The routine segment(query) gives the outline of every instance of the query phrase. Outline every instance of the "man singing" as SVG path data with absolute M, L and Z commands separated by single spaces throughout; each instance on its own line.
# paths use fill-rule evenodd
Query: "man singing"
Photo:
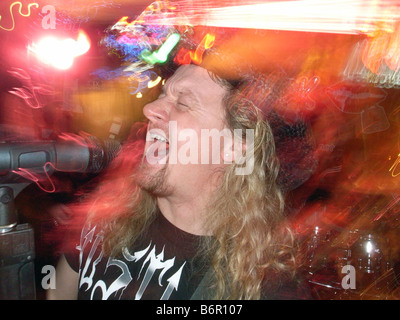
M 124 159 L 110 177 L 100 184 L 96 191 L 77 207 L 89 213 L 82 230 L 62 257 L 56 271 L 56 289 L 47 290 L 49 299 L 290 299 L 305 298 L 293 276 L 295 254 L 289 230 L 285 227 L 284 198 L 277 180 L 279 169 L 272 130 L 262 111 L 250 93 L 255 84 L 248 80 L 233 84 L 201 66 L 190 64 L 181 66 L 166 82 L 158 99 L 145 106 L 144 114 L 148 120 L 146 139 L 138 165 L 134 159 L 138 154 L 135 143 L 127 144 L 120 157 Z M 265 86 L 270 88 L 258 94 L 272 92 L 273 83 L 266 81 Z

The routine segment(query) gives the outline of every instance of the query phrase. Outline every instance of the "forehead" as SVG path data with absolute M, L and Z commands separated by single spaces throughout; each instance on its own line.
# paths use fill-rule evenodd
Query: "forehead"
M 189 92 L 195 94 L 202 95 L 206 97 L 213 97 L 219 99 L 226 93 L 226 89 L 216 82 L 211 78 L 209 72 L 205 69 L 201 67 L 194 65 L 184 65 L 179 67 L 172 77 L 168 79 L 165 85 L 167 90 L 182 92 Z

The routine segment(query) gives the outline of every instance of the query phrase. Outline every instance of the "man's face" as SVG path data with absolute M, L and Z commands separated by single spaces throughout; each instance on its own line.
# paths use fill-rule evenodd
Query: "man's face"
M 145 106 L 144 114 L 149 121 L 143 162 L 141 168 L 139 181 L 142 187 L 160 197 L 173 195 L 186 196 L 194 195 L 206 190 L 212 186 L 215 177 L 225 165 L 221 159 L 224 149 L 223 143 L 214 144 L 217 140 L 201 138 L 203 133 L 220 132 L 226 130 L 224 109 L 222 100 L 227 90 L 211 79 L 209 73 L 203 68 L 192 65 L 186 65 L 180 67 L 175 73 L 165 84 L 163 91 L 157 100 Z

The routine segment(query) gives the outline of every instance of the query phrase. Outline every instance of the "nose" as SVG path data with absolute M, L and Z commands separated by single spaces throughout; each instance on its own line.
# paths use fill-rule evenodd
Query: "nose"
M 163 122 L 168 121 L 168 108 L 167 103 L 163 103 L 162 99 L 158 99 L 144 106 L 143 112 L 145 117 L 152 122 L 157 122 L 161 121 Z

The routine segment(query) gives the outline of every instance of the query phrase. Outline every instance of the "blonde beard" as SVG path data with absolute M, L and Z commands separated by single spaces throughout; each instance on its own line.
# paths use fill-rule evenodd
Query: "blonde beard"
M 150 173 L 146 163 L 143 162 L 140 166 L 135 174 L 135 179 L 140 187 L 147 192 L 156 197 L 167 196 L 171 194 L 173 190 L 173 187 L 167 184 L 167 165 L 166 165 L 155 173 Z

